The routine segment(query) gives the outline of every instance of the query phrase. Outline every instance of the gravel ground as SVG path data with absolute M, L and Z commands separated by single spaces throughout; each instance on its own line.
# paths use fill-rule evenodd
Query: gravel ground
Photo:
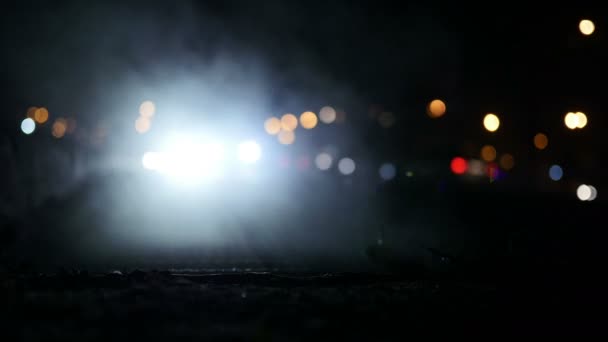
M 518 282 L 498 286 L 494 283 L 447 280 L 413 280 L 393 275 L 363 274 L 294 274 L 237 272 L 215 273 L 134 272 L 126 274 L 116 273 L 94 275 L 78 272 L 65 272 L 53 275 L 5 275 L 2 279 L 2 317 L 11 328 L 2 330 L 4 335 L 21 340 L 98 340 L 140 338 L 145 340 L 174 338 L 187 339 L 267 341 L 293 341 L 321 339 L 392 341 L 414 336 L 453 335 L 483 335 L 494 338 L 510 335 L 555 335 L 572 334 L 578 336 L 599 332 L 593 327 L 602 322 L 600 316 L 586 315 L 579 308 L 585 307 L 585 296 L 565 296 L 561 290 L 567 290 L 565 284 L 551 290 L 546 285 L 518 286 Z

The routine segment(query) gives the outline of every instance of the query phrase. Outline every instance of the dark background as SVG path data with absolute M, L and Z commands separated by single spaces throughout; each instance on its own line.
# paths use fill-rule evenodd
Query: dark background
M 600 335 L 605 331 L 601 313 L 607 304 L 602 276 L 605 268 L 605 146 L 606 13 L 602 6 L 580 1 L 560 4 L 425 2 L 140 1 L 15 1 L 2 3 L 0 29 L 0 320 L 6 326 L 0 333 L 3 340 L 95 340 L 179 338 L 250 341 L 332 339 L 387 341 L 441 334 L 553 336 Z M 157 148 L 170 130 L 184 131 L 234 144 L 252 138 L 263 147 L 262 159 L 252 167 L 228 162 L 223 179 L 196 187 L 181 187 L 142 167 L 142 154 Z M 337 110 L 344 122 L 320 124 L 312 130 L 297 129 L 294 145 L 282 145 L 264 132 L 264 119 L 318 110 L 329 105 Z M 479 159 L 481 147 L 488 144 L 514 157 L 515 168 L 500 171 L 500 178 L 454 174 L 449 167 L 452 158 Z M 30 135 L 21 133 L 20 124 L 31 106 L 46 107 L 51 116 Z M 150 131 L 138 135 L 133 127 L 143 100 L 152 100 L 157 108 Z M 563 125 L 565 113 L 583 111 L 589 120 L 584 129 L 570 130 Z M 77 128 L 59 139 L 52 136 L 52 125 L 60 118 L 68 118 Z M 448 107 L 444 116 L 431 120 L 425 109 L 432 99 L 442 99 Z M 599 193 L 594 201 L 579 201 L 576 191 L 579 184 L 593 184 Z M 313 160 L 319 152 L 331 152 L 335 162 L 329 171 L 317 170 Z M 354 159 L 357 168 L 351 176 L 342 175 L 335 165 L 342 156 Z M 481 123 L 488 111 L 500 116 L 500 128 L 492 134 Z M 383 181 L 378 169 L 386 162 L 396 166 L 396 178 Z M 540 131 L 549 137 L 549 146 L 543 150 L 535 149 L 532 138 Z M 577 28 L 583 18 L 592 19 L 597 29 L 588 37 Z M 564 169 L 563 179 L 553 182 L 547 172 L 554 163 Z M 387 128 L 378 123 L 382 113 L 392 113 L 395 123 Z M 241 173 L 252 171 L 254 181 L 243 180 Z
M 480 5 L 378 2 L 352 4 L 343 0 L 328 3 L 238 2 L 20 2 L 4 3 L 0 31 L 2 35 L 2 183 L 5 256 L 10 264 L 25 262 L 39 266 L 76 265 L 83 267 L 178 265 L 232 264 L 246 260 L 345 268 L 369 267 L 370 251 L 381 237 L 390 259 L 426 258 L 430 247 L 477 263 L 492 263 L 505 256 L 547 260 L 548 264 L 594 264 L 603 249 L 602 208 L 603 171 L 605 162 L 603 82 L 606 77 L 606 49 L 602 9 L 576 2 L 566 6 Z M 156 131 L 186 120 L 233 138 L 242 133 L 263 135 L 263 120 L 271 115 L 317 109 L 329 104 L 346 113 L 345 124 L 320 127 L 287 148 L 267 137 L 259 138 L 272 146 L 271 157 L 313 157 L 323 145 L 332 144 L 356 160 L 358 169 L 353 176 L 281 169 L 268 162 L 269 182 L 250 189 L 227 190 L 220 196 L 177 192 L 138 168 L 140 153 L 156 139 Z M 502 181 L 474 180 L 451 174 L 449 164 L 452 157 L 479 158 L 479 149 L 487 143 L 515 156 L 515 167 Z M 139 137 L 132 129 L 139 104 L 146 99 L 153 99 L 159 108 L 158 121 L 149 135 Z M 19 126 L 29 106 L 46 106 L 51 114 L 49 122 L 30 136 L 22 135 Z M 75 117 L 78 133 L 55 140 L 50 134 L 50 123 L 57 115 Z M 562 122 L 566 111 L 585 111 L 590 123 L 583 130 L 569 131 Z M 425 113 L 426 104 L 436 97 L 447 103 L 447 115 L 432 121 Z M 184 243 L 201 226 L 222 231 L 221 243 L 207 239 Z M 575 197 L 576 186 L 592 183 L 600 193 L 594 202 L 581 202 Z M 487 112 L 498 113 L 502 123 L 496 134 L 484 131 L 481 121 Z M 376 172 L 383 161 L 397 165 L 397 178 L 383 183 Z M 391 128 L 382 128 L 372 114 L 390 110 L 397 119 Z M 167 239 L 167 231 L 155 226 L 161 221 L 180 237 L 170 243 L 158 237 L 144 240 L 147 230 Z M 594 19 L 597 31 L 585 37 L 577 29 L 581 18 Z M 538 131 L 549 135 L 549 148 L 536 151 L 531 139 Z M 566 176 L 559 182 L 550 181 L 547 172 L 551 164 L 561 164 Z M 217 129 L 229 121 L 234 129 L 228 132 Z M 212 210 L 237 209 L 215 217 Z M 131 226 L 138 234 L 120 234 Z M 281 220 L 269 219 L 278 212 Z

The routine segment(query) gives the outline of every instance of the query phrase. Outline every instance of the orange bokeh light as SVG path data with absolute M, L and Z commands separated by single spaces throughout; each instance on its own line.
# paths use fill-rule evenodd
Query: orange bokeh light
M 43 107 L 39 107 L 41 108 L 36 109 L 34 113 L 34 119 L 37 123 L 41 124 L 46 122 L 47 121 L 49 117 L 49 113 L 47 109 Z
M 507 153 L 507 154 L 502 155 L 499 161 L 500 166 L 505 170 L 511 170 L 514 166 L 514 157 L 510 154 Z
M 494 161 L 496 158 L 497 153 L 495 148 L 490 145 L 486 145 L 482 147 L 481 152 L 481 157 L 484 161 L 489 162 Z
M 292 131 L 296 129 L 298 125 L 298 121 L 297 117 L 293 114 L 289 113 L 285 114 L 281 117 L 281 126 L 283 130 L 288 131 Z
M 145 101 L 140 105 L 139 110 L 139 112 L 142 117 L 151 118 L 155 113 L 156 108 L 154 103 L 151 101 Z
M 35 113 L 38 108 L 38 107 L 33 106 L 28 108 L 26 114 L 27 117 L 32 119 L 35 120 Z
M 266 132 L 270 135 L 274 135 L 278 134 L 281 130 L 281 122 L 278 118 L 274 117 L 269 117 L 264 123 L 264 128 Z
M 62 118 L 58 118 L 53 124 L 52 129 L 52 135 L 56 138 L 62 138 L 65 134 L 67 130 L 68 126 L 68 125 L 66 120 Z
M 306 111 L 300 115 L 300 124 L 303 128 L 307 129 L 311 129 L 315 127 L 318 123 L 318 119 L 315 113 L 308 111 Z
M 539 133 L 534 136 L 534 144 L 537 149 L 541 150 L 545 149 L 548 145 L 548 139 L 546 135 L 542 133 Z
M 432 101 L 431 101 L 427 107 L 427 114 L 432 118 L 438 118 L 444 115 L 446 111 L 446 106 L 445 104 L 442 100 L 436 99 Z
M 135 128 L 138 133 L 142 134 L 147 132 L 151 127 L 151 121 L 146 117 L 140 116 L 135 122 Z
M 278 140 L 281 144 L 286 145 L 290 145 L 294 143 L 295 141 L 295 134 L 293 131 L 289 130 L 282 130 L 278 135 Z

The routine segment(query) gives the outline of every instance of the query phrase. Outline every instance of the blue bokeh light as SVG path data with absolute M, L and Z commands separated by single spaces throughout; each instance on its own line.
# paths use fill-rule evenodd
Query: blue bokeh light
M 396 175 L 396 168 L 393 164 L 389 163 L 384 163 L 386 164 L 382 164 L 379 170 L 379 174 L 382 179 L 387 181 L 393 179 Z
M 562 168 L 558 165 L 552 165 L 549 170 L 549 177 L 554 181 L 559 181 L 563 176 L 563 172 Z

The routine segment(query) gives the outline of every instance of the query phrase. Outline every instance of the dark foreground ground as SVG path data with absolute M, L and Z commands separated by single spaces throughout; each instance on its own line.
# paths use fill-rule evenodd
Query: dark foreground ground
M 78 207 L 79 199 L 33 217 L 30 225 L 6 225 L 2 241 L 17 241 L 0 262 L 0 341 L 27 340 L 83 341 L 150 340 L 299 341 L 320 340 L 406 341 L 414 337 L 481 335 L 490 341 L 502 337 L 571 336 L 575 338 L 606 335 L 605 252 L 606 231 L 602 225 L 605 209 L 600 200 L 587 203 L 545 194 L 541 196 L 465 196 L 463 201 L 457 195 L 437 204 L 441 210 L 424 212 L 424 217 L 455 218 L 447 223 L 416 221 L 408 225 L 406 217 L 418 215 L 416 211 L 394 209 L 396 225 L 409 234 L 385 231 L 383 247 L 368 248 L 339 238 L 362 227 L 329 222 L 324 226 L 313 226 L 303 222 L 286 230 L 278 245 L 297 241 L 271 255 L 251 253 L 269 262 L 258 269 L 247 262 L 238 265 L 240 257 L 224 258 L 183 250 L 181 254 L 147 248 L 151 252 L 140 259 L 121 255 L 116 230 L 102 229 L 113 226 L 102 220 L 98 232 L 87 223 L 109 216 L 103 212 L 77 217 L 72 226 L 59 219 Z M 320 259 L 300 259 L 291 247 L 298 244 L 306 251 L 319 241 L 338 241 L 332 245 L 358 251 L 333 256 L 330 246 L 324 245 L 308 253 Z M 431 256 L 430 263 L 413 261 L 391 251 L 408 251 L 414 247 L 421 248 L 414 254 Z M 462 241 L 469 242 L 445 265 L 442 248 L 459 247 Z M 93 264 L 95 245 L 117 258 Z M 301 227 L 310 227 L 319 232 L 307 240 L 294 237 Z M 293 260 L 321 272 L 311 273 L 276 260 Z M 58 266 L 87 269 L 91 274 L 67 271 L 51 273 Z M 275 232 L 255 226 L 252 232 L 267 232 L 266 237 L 275 237 Z M 228 268 L 200 271 L 210 265 L 233 265 Z M 438 253 L 428 253 L 431 246 L 424 241 L 437 242 Z M 320 273 L 333 270 L 355 270 L 359 273 Z M 418 246 L 409 242 L 420 236 L 425 237 Z M 328 261 L 345 259 L 345 263 L 329 265 Z M 80 255 L 70 250 L 70 246 L 80 246 Z M 354 205 L 344 212 L 355 212 L 358 207 Z M 119 267 L 123 273 L 106 273 Z M 429 201 L 420 201 L 418 206 L 425 207 Z M 90 232 L 89 245 L 83 232 Z M 148 268 L 168 270 L 162 273 Z M 467 241 L 463 236 L 477 237 Z
M 402 341 L 411 336 L 427 337 L 437 335 L 481 335 L 493 338 L 508 336 L 584 336 L 602 334 L 604 300 L 599 295 L 602 285 L 562 277 L 550 280 L 517 278 L 498 281 L 430 280 L 412 280 L 405 276 L 372 274 L 290 274 L 232 271 L 219 273 L 201 273 L 141 271 L 92 275 L 81 272 L 61 272 L 51 275 L 26 275 L 4 274 L 1 287 L 2 319 L 5 325 L 2 340 L 51 340 L 72 341 L 132 339 L 143 340 L 170 339 L 268 341 L 339 340 Z

